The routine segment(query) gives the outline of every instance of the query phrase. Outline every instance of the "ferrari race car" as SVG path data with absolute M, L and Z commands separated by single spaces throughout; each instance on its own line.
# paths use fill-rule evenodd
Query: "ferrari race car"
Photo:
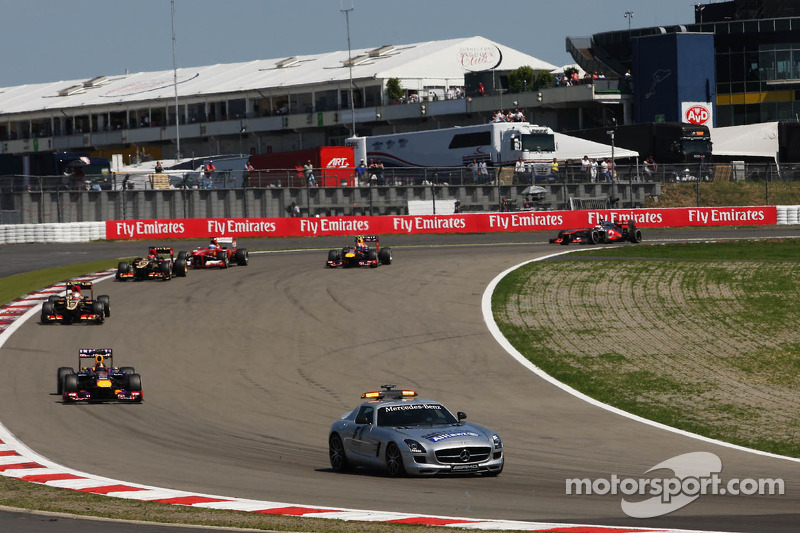
M 246 248 L 238 248 L 236 239 L 231 237 L 218 237 L 211 240 L 210 244 L 204 248 L 197 248 L 188 253 L 180 252 L 178 256 L 179 259 L 184 258 L 189 266 L 193 268 L 200 268 L 211 267 L 226 268 L 231 264 L 235 264 L 241 266 L 247 266 L 249 259 L 249 254 Z
M 57 322 L 64 324 L 70 324 L 76 322 L 86 322 L 102 324 L 105 318 L 110 316 L 110 297 L 106 295 L 100 295 L 95 299 L 93 293 L 93 283 L 88 281 L 67 282 L 65 291 L 63 295 L 52 295 L 43 303 L 41 313 L 41 324 Z M 90 294 L 86 297 L 82 295 L 82 290 L 89 290 Z
M 79 363 L 77 372 L 71 367 L 59 367 L 57 373 L 57 392 L 61 394 L 64 403 L 85 401 L 89 402 L 106 401 L 139 402 L 143 401 L 143 395 L 140 376 L 133 367 L 114 367 L 112 350 L 108 348 L 100 349 L 79 349 Z
M 359 235 L 355 239 L 355 243 L 336 250 L 330 250 L 327 259 L 326 266 L 330 268 L 341 267 L 350 267 L 367 266 L 375 268 L 382 264 L 389 265 L 392 261 L 392 255 L 391 248 L 380 248 L 379 237 L 374 235 L 364 236 Z M 367 243 L 375 243 L 375 247 L 370 247 Z
M 184 258 L 180 255 L 176 259 L 172 247 L 161 247 L 151 246 L 148 250 L 148 256 L 136 258 L 131 262 L 119 262 L 116 277 L 117 281 L 125 281 L 129 279 L 139 280 L 154 279 L 170 280 L 174 276 L 185 277 L 188 270 L 184 251 Z
M 642 241 L 642 237 L 641 230 L 637 229 L 633 220 L 628 220 L 627 223 L 617 223 L 609 221 L 601 220 L 599 224 L 592 228 L 573 229 L 561 230 L 556 238 L 550 239 L 549 242 L 567 245 L 571 243 L 592 244 L 613 243 L 615 242 L 626 241 L 633 243 L 638 243 Z
M 363 403 L 332 424 L 329 434 L 329 457 L 332 470 L 339 472 L 346 471 L 358 466 L 385 470 L 391 477 L 404 474 L 424 476 L 442 474 L 479 474 L 497 476 L 502 472 L 504 463 L 503 444 L 498 434 L 480 426 L 464 422 L 467 415 L 460 411 L 455 417 L 440 403 L 417 398 L 416 392 L 408 390 L 395 390 L 395 385 L 382 385 L 382 391 L 362 393 Z

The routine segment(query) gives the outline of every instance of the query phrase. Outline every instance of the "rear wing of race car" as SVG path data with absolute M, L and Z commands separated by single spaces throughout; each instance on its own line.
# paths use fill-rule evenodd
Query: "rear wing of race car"
M 108 348 L 91 348 L 89 349 L 79 349 L 79 358 L 84 359 L 94 359 L 96 355 L 103 355 L 104 358 L 112 356 L 112 349 Z
M 89 289 L 89 290 L 93 289 L 93 282 L 89 281 L 73 281 L 71 282 L 67 282 L 67 287 L 69 288 L 70 287 L 79 286 L 81 290 L 85 289 Z
M 234 248 L 236 248 L 236 239 L 233 237 L 218 237 L 214 239 L 219 246 L 226 247 L 223 245 L 229 245 Z
M 363 238 L 365 242 L 379 242 L 379 236 L 375 235 L 365 235 Z
M 152 246 L 150 247 L 149 248 L 149 254 L 165 254 L 174 255 L 174 251 L 173 248 L 169 247 L 162 247 Z

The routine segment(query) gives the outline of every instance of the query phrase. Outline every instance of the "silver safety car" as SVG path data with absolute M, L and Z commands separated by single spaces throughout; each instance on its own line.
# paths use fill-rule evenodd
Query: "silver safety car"
M 362 393 L 363 403 L 332 424 L 329 436 L 329 456 L 332 469 L 339 472 L 359 467 L 383 469 L 391 476 L 407 475 L 477 474 L 496 476 L 502 472 L 504 461 L 503 442 L 498 434 L 480 426 L 465 422 L 466 414 L 459 412 L 455 416 L 438 402 L 418 398 L 414 390 L 397 390 L 395 385 L 384 385 L 380 391 Z

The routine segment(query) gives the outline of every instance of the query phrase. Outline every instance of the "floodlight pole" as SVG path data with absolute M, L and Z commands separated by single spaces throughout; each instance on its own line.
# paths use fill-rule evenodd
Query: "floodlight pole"
M 349 9 L 344 9 L 342 4 L 340 1 L 340 11 L 344 13 L 346 17 L 347 38 L 348 46 L 348 55 L 349 77 L 350 86 L 349 91 L 349 100 L 351 112 L 352 124 L 352 136 L 356 137 L 354 105 L 354 97 L 353 95 L 354 89 L 352 71 L 351 43 L 350 38 L 349 13 L 355 8 L 353 3 Z
M 171 0 L 171 12 L 172 34 L 173 73 L 173 80 L 175 101 L 176 123 L 176 160 L 181 159 L 180 134 L 179 130 L 180 118 L 178 96 L 177 73 L 176 37 L 175 28 L 175 0 Z
M 629 32 L 629 36 L 630 36 L 631 30 L 631 25 L 632 19 L 634 16 L 634 11 L 630 10 L 626 10 L 624 14 L 624 17 L 628 19 L 628 23 L 629 29 L 628 27 Z

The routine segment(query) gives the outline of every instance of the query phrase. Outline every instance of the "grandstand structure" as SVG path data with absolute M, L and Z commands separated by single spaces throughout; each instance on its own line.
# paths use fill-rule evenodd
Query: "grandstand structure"
M 595 91 L 593 86 L 566 88 L 529 88 L 526 93 L 508 94 L 502 74 L 526 65 L 537 71 L 557 71 L 556 66 L 524 53 L 479 36 L 465 38 L 384 46 L 368 49 L 342 51 L 177 69 L 176 77 L 172 70 L 98 75 L 90 79 L 72 80 L 0 88 L 0 153 L 19 154 L 56 151 L 86 152 L 108 158 L 121 153 L 125 164 L 143 154 L 152 159 L 176 159 L 178 143 L 183 156 L 264 153 L 340 144 L 356 131 L 361 136 L 486 122 L 496 109 L 517 107 L 525 111 L 528 120 L 557 127 L 566 110 L 574 123 L 581 107 L 598 109 L 623 97 L 610 91 Z M 466 80 L 472 74 L 486 79 L 483 97 L 467 93 Z M 397 78 L 404 93 L 401 101 L 388 101 L 386 89 L 388 79 Z M 459 88 L 463 98 L 447 98 Z M 352 78 L 354 109 L 349 109 Z

